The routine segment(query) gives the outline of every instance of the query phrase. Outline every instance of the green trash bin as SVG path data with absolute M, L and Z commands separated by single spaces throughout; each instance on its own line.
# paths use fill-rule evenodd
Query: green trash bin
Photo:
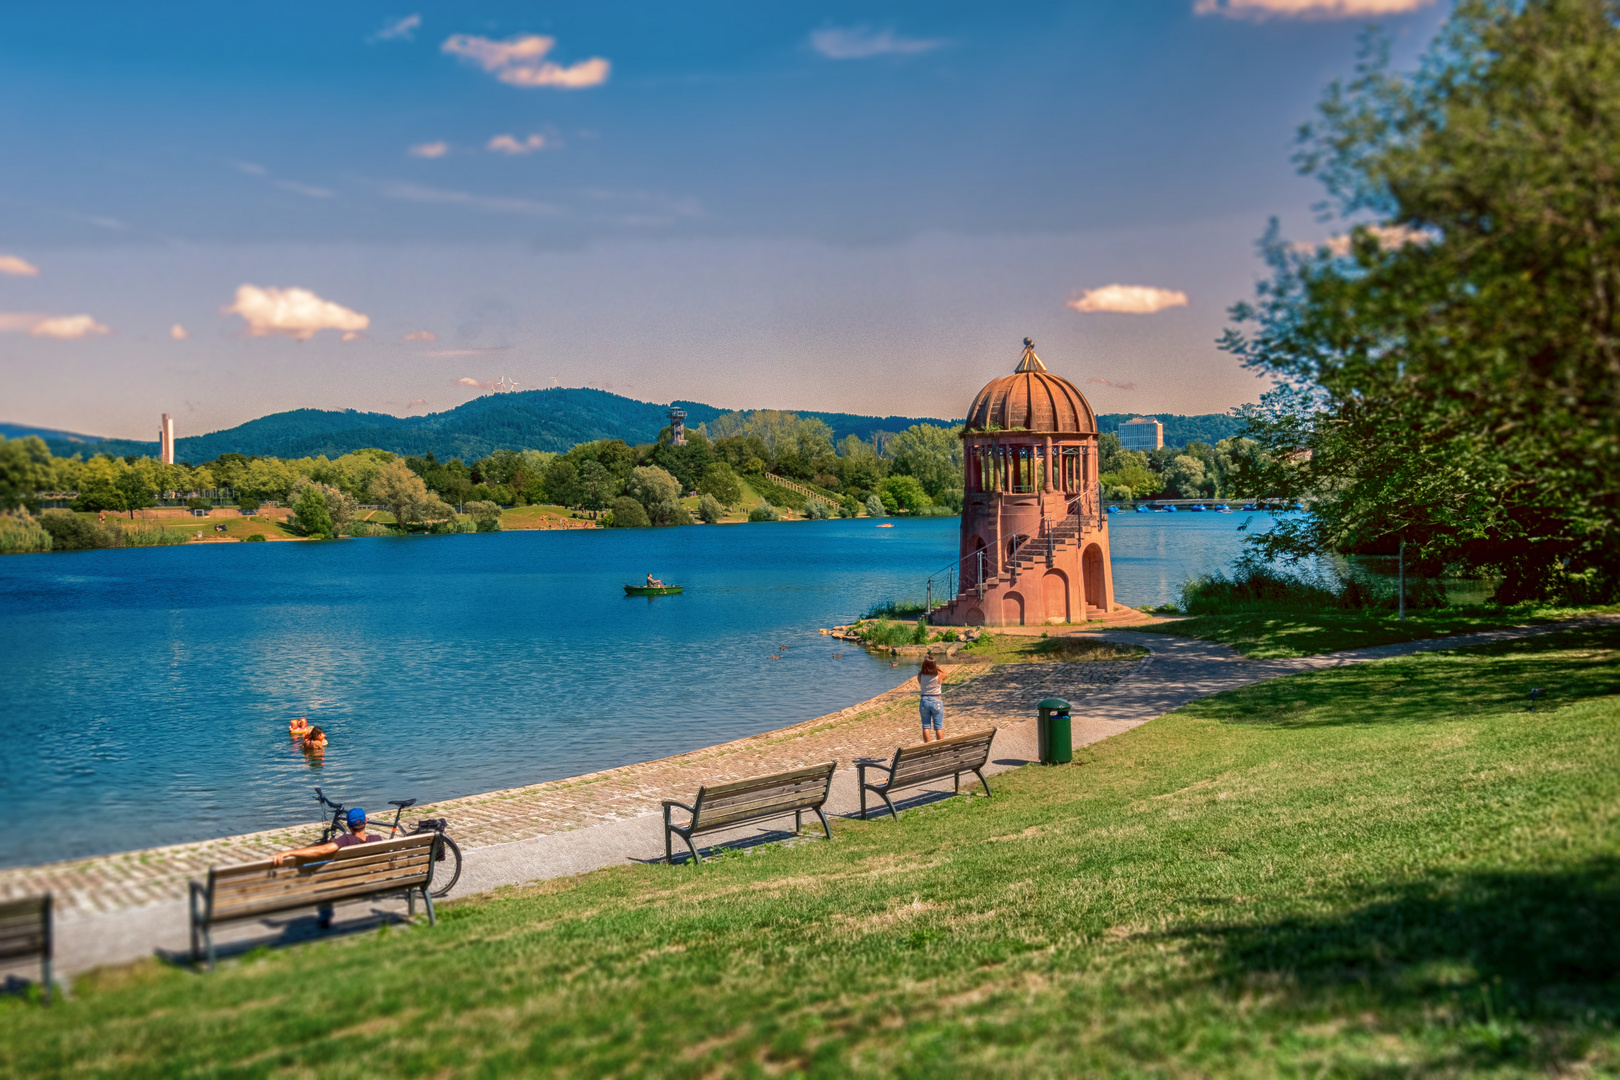
M 1042 764 L 1070 763 L 1072 759 L 1072 738 L 1070 712 L 1071 705 L 1068 701 L 1054 697 L 1041 701 L 1038 706 L 1038 755 Z

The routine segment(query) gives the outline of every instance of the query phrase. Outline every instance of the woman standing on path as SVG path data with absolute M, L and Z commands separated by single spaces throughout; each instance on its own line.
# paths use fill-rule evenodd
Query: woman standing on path
M 923 662 L 918 677 L 920 692 L 920 713 L 924 743 L 929 741 L 931 729 L 935 740 L 943 739 L 942 729 L 944 716 L 942 697 L 942 677 L 940 668 L 931 654 Z

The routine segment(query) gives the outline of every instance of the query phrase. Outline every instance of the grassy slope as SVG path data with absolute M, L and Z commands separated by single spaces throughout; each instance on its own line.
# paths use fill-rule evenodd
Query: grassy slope
M 835 842 L 766 847 L 697 868 L 637 865 L 447 906 L 439 928 L 377 934 L 247 957 L 206 978 L 149 963 L 81 980 L 78 999 L 51 1010 L 0 1002 L 0 1072 L 84 1075 L 448 1075 L 452 1073 L 951 1075 L 1114 1073 L 1124 1075 L 1422 1075 L 1620 1070 L 1620 634 L 1610 629 L 1312 673 L 1223 694 L 1089 749 L 1081 766 L 1023 769 L 998 779 L 996 799 L 952 799 L 887 822 L 835 823 Z M 1526 688 L 1553 687 L 1542 713 L 1523 711 Z
M 1132 625 L 1131 630 L 1200 638 L 1229 644 L 1246 656 L 1258 659 L 1289 658 L 1514 626 L 1545 623 L 1598 613 L 1618 611 L 1620 607 L 1594 608 L 1562 608 L 1524 605 L 1508 608 L 1450 608 L 1409 612 L 1404 623 L 1392 612 L 1368 611 L 1316 611 L 1259 610 L 1199 616 L 1153 625 Z

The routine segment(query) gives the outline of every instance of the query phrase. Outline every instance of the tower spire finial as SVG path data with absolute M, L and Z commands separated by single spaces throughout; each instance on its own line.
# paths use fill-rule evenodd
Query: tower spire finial
M 1024 373 L 1031 372 L 1044 373 L 1047 369 L 1034 350 L 1032 340 L 1026 336 L 1023 340 L 1024 349 L 1019 363 L 1015 369 L 1015 373 Z

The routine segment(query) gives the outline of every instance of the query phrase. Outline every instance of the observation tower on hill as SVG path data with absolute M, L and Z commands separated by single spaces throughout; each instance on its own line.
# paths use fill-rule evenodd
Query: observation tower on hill
M 1098 434 L 1095 413 L 1082 393 L 1066 379 L 1049 373 L 1027 337 L 1015 373 L 992 380 L 973 399 L 961 437 L 964 441 L 965 494 L 954 599 L 931 614 L 930 622 L 941 625 L 1034 625 L 1111 618 L 1134 618 L 1137 613 L 1114 605 L 1108 524 L 1098 479 Z

